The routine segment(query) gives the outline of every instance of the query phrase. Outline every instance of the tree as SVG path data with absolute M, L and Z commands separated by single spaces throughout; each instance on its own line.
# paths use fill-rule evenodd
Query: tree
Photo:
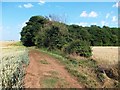
M 44 46 L 50 50 L 55 49 L 61 49 L 62 47 L 66 42 L 65 36 L 67 35 L 67 29 L 65 25 L 61 23 L 56 22 L 52 22 L 52 25 L 47 25 L 47 27 L 45 27 L 41 30 L 43 31 L 40 31 L 36 37 L 36 41 L 38 41 L 38 39 L 43 41 L 41 42 L 43 46 Z M 40 44 L 36 42 L 37 46 L 42 45 Z
M 23 45 L 28 46 L 33 46 L 34 44 L 33 40 L 32 42 L 33 36 L 33 32 L 32 34 L 31 26 L 25 26 L 22 31 L 21 34 L 22 38 L 21 36 L 21 43 L 22 41 Z
M 67 25 L 64 23 L 60 22 L 60 21 L 59 17 L 50 15 L 52 16 L 47 17 L 39 16 L 35 16 L 31 17 L 29 21 L 25 24 L 28 24 L 24 27 L 23 28 L 20 34 L 21 34 L 21 42 L 26 46 L 32 46 L 34 45 L 40 48 L 43 47 L 43 48 L 47 48 L 50 50 L 55 50 L 57 49 L 63 51 L 63 50 L 69 54 L 74 53 L 78 54 L 78 55 L 87 57 L 91 56 L 91 50 L 90 46 L 108 46 L 119 45 L 118 32 L 120 32 L 118 28 L 111 28 L 107 26 L 100 27 L 95 25 L 91 25 L 90 27 L 84 27 L 77 25 Z
M 44 25 L 47 21 L 47 19 L 41 16 L 35 16 L 31 17 L 29 21 L 26 23 L 28 25 L 24 27 L 23 28 L 20 34 L 21 34 L 21 39 L 20 39 L 23 44 L 23 45 L 27 46 L 31 46 L 35 45 L 35 44 L 34 40 L 35 42 L 35 36 L 37 33 Z

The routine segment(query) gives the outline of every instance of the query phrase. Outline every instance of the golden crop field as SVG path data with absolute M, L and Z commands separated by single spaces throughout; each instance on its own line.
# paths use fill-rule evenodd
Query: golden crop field
M 5 88 L 7 87 L 10 88 L 18 88 L 23 87 L 23 80 L 25 73 L 25 68 L 21 65 L 28 65 L 29 61 L 28 53 L 28 49 L 22 45 L 21 44 L 20 42 L 11 41 L 7 41 L 5 42 L 0 42 L 0 59 L 1 57 L 0 66 L 0 72 L 1 70 L 0 76 L 3 76 L 0 79 L 1 83 L 0 81 L 0 89 L 1 87 Z M 119 63 L 118 62 L 118 47 L 105 47 L 101 46 L 103 47 L 92 47 L 93 53 L 92 59 L 93 58 L 98 62 L 99 62 L 100 65 L 107 65 L 105 66 L 115 64 Z M 85 67 L 80 69 L 82 73 L 86 75 L 85 72 L 91 72 L 86 68 Z M 109 78 L 109 79 L 108 83 L 112 82 L 112 83 L 116 82 L 116 81 Z M 113 84 L 107 85 L 106 84 L 105 82 L 106 87 L 107 86 L 109 86 L 113 87 L 111 85 Z M 92 78 L 88 76 L 87 78 L 90 78 L 88 79 L 93 80 Z M 82 64 L 85 64 L 85 63 L 82 62 L 81 65 L 85 66 Z M 86 62 L 87 65 L 88 63 L 89 65 L 90 60 L 89 62 Z M 92 74 L 93 76 L 94 78 L 94 74 Z M 73 66 L 72 70 L 74 68 Z M 99 84 L 98 85 L 99 87 Z
M 96 60 L 102 64 L 109 64 L 109 65 L 113 64 L 117 64 L 118 62 L 118 58 L 120 55 L 118 52 L 118 47 L 113 47 L 109 46 L 111 47 L 107 46 L 102 47 L 104 46 L 99 46 L 97 47 L 92 47 L 93 52 L 93 56 L 92 57 Z
M 0 81 L 0 87 L 4 88 L 8 87 L 6 88 L 18 88 L 22 87 L 22 79 L 24 76 L 24 69 L 22 65 L 23 64 L 27 64 L 28 62 L 28 52 L 27 48 L 26 48 L 23 46 L 17 46 L 17 44 L 16 44 L 17 42 L 12 42 L 9 41 L 5 42 L 0 42 L 0 53 L 1 51 L 0 56 L 1 59 L 0 64 L 0 72 L 1 70 L 0 76 L 3 76 L 0 78 L 1 80 L 0 79 L 1 83 Z

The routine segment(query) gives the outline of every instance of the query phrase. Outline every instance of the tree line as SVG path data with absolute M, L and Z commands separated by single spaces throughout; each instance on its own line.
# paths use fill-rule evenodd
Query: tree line
M 118 46 L 118 30 L 119 32 L 118 28 L 111 28 L 107 26 L 100 27 L 95 25 L 91 25 L 90 27 L 84 27 L 76 25 L 68 25 L 64 23 L 58 21 L 53 18 L 49 17 L 37 16 L 33 16 L 28 20 L 30 21 L 26 22 L 26 26 L 23 27 L 21 33 L 21 39 L 20 39 L 23 44 L 23 45 L 28 46 L 36 46 L 39 48 L 46 48 L 49 50 L 54 50 L 54 49 L 62 51 L 69 54 L 75 53 L 81 56 L 83 56 L 87 57 L 91 56 L 91 54 L 92 50 L 91 50 L 90 46 Z

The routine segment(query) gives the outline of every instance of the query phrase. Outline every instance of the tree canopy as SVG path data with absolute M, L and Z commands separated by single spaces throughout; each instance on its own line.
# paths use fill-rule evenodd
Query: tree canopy
M 119 29 L 117 28 L 111 28 L 107 26 L 100 27 L 95 25 L 91 25 L 90 27 L 84 27 L 76 25 L 68 25 L 64 23 L 60 22 L 59 22 L 56 20 L 51 20 L 50 18 L 41 16 L 33 16 L 28 20 L 30 21 L 26 22 L 27 25 L 23 27 L 23 28 L 20 34 L 21 34 L 21 42 L 26 46 L 36 46 L 40 48 L 42 47 L 47 48 L 50 50 L 57 49 L 65 51 L 68 53 L 78 53 L 79 55 L 86 56 L 90 56 L 91 54 L 91 49 L 88 47 L 93 46 L 117 46 L 119 45 L 118 40 L 118 35 Z

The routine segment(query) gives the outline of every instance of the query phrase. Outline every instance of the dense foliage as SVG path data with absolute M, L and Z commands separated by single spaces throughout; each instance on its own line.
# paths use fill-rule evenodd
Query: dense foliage
M 74 41 L 73 41 L 64 47 L 64 51 L 67 53 L 71 54 L 75 54 L 74 53 L 81 56 L 87 57 L 91 56 L 91 49 L 89 45 L 86 41 L 76 40 Z
M 43 48 L 47 48 L 50 50 L 56 49 L 67 52 L 68 53 L 74 53 L 79 54 L 79 55 L 88 57 L 91 55 L 91 51 L 90 46 L 118 46 L 118 28 L 110 28 L 106 26 L 100 27 L 95 25 L 91 25 L 91 27 L 84 27 L 76 25 L 67 25 L 61 22 L 55 20 L 49 17 L 36 16 L 32 16 L 29 21 L 26 23 L 27 25 L 23 27 L 22 31 L 21 32 L 21 40 L 23 44 L 23 45 L 28 46 L 32 46 L 34 45 L 40 48 L 43 47 Z

